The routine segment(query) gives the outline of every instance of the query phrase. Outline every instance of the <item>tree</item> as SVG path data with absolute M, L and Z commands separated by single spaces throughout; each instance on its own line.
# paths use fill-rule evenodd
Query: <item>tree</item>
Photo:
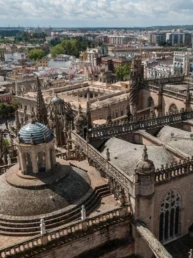
M 19 108 L 20 104 L 20 102 L 15 98 L 13 98 L 11 102 L 11 106 L 15 109 L 13 110 L 17 110 Z
M 51 53 L 52 57 L 56 57 L 57 55 L 65 53 L 64 52 L 64 50 L 61 44 L 56 45 L 55 47 L 51 48 Z
M 30 60 L 31 60 L 35 61 L 40 59 L 45 56 L 45 52 L 41 49 L 34 49 L 29 51 L 29 56 Z
M 115 70 L 115 73 L 117 77 L 117 79 L 121 81 L 128 80 L 130 77 L 130 66 L 128 65 L 124 65 L 119 67 L 118 66 Z
M 55 38 L 51 40 L 50 39 L 49 44 L 52 48 L 53 47 L 61 43 L 60 39 L 56 38 Z
M 64 40 L 59 44 L 54 47 L 52 47 L 51 52 L 52 56 L 54 57 L 60 54 L 72 55 L 76 57 L 80 57 L 79 56 L 80 51 L 84 51 L 91 45 L 90 41 L 86 40 L 82 38 L 79 38 L 75 39 L 66 39 Z

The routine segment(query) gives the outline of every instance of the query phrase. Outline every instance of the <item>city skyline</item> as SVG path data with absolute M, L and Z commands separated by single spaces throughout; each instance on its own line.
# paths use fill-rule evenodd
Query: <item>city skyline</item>
M 193 24 L 193 19 L 191 15 L 191 11 L 193 8 L 193 2 L 189 0 L 184 1 L 178 0 L 177 1 L 169 0 L 167 2 L 160 0 L 156 1 L 150 0 L 132 0 L 134 1 L 122 0 L 64 0 L 51 1 L 39 0 L 41 1 L 33 0 L 18 0 L 20 1 L 10 0 L 5 1 L 0 0 L 1 7 L 0 14 L 0 26 L 47 26 L 51 25 L 53 27 L 118 27 L 153 26 L 189 24 Z

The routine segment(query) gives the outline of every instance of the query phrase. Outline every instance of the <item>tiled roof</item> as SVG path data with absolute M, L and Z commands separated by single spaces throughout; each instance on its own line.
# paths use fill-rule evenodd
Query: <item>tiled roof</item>
M 34 122 L 36 123 L 30 123 L 22 127 L 19 132 L 21 142 L 23 143 L 30 144 L 32 143 L 32 138 L 34 142 L 34 144 L 39 144 L 44 142 L 48 142 L 52 140 L 54 136 L 53 135 L 49 128 L 44 125 L 40 123 Z

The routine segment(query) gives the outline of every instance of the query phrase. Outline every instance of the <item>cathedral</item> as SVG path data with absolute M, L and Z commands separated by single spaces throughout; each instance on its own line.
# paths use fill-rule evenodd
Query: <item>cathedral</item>
M 130 81 L 121 85 L 117 83 L 107 84 L 76 85 L 55 91 L 50 89 L 43 90 L 39 79 L 34 93 L 17 97 L 22 103 L 15 116 L 15 132 L 14 145 L 17 151 L 17 162 L 8 163 L 0 172 L 0 257 L 51 257 L 85 258 L 89 257 L 144 258 L 193 258 L 193 198 L 191 194 L 193 190 L 191 181 L 193 177 L 193 100 L 192 96 L 193 82 L 184 76 L 144 80 L 142 63 L 138 56 L 132 62 Z

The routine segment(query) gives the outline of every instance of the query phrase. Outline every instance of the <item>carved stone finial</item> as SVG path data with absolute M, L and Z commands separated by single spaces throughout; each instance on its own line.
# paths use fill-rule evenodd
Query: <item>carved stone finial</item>
M 46 233 L 45 222 L 43 218 L 40 220 L 40 231 L 41 235 L 45 235 Z
M 7 154 L 7 159 L 8 165 L 11 165 L 12 164 L 10 154 Z
M 109 148 L 107 148 L 106 151 L 106 157 L 107 161 L 110 161 L 110 155 Z
M 148 160 L 147 148 L 145 144 L 144 146 L 143 153 L 142 157 L 143 155 L 143 160 L 146 161 Z
M 80 115 L 82 112 L 82 108 L 80 104 L 79 103 L 78 112 Z
M 86 218 L 86 210 L 84 205 L 82 205 L 81 208 L 81 220 L 83 220 L 83 222 Z
M 189 253 L 189 257 L 187 258 L 193 258 L 193 249 L 190 249 Z

